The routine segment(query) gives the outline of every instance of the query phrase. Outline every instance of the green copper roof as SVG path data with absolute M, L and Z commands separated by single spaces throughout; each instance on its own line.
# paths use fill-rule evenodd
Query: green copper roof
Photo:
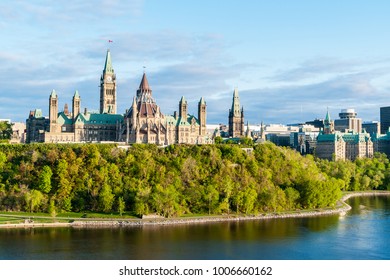
M 185 103 L 186 101 L 184 96 L 182 96 L 180 101 L 181 103 Z
M 70 119 L 66 116 L 64 112 L 60 112 L 59 114 L 58 112 L 58 118 L 57 120 L 58 124 L 63 125 L 63 124 L 72 125 L 73 123 L 72 119 Z
M 331 122 L 329 111 L 327 108 L 327 111 L 326 116 L 324 122 L 326 124 L 330 124 Z
M 178 119 L 176 119 L 172 116 L 165 116 L 165 118 L 166 124 L 171 125 L 177 125 L 178 123 Z
M 74 94 L 75 99 L 76 98 L 79 98 L 80 97 L 77 89 Z
M 51 93 L 50 97 L 57 97 L 56 91 L 53 89 Z
M 166 122 L 168 125 L 183 126 L 191 126 L 192 121 L 193 122 L 198 125 L 199 125 L 199 121 L 196 117 L 192 115 L 188 115 L 186 119 L 179 117 L 176 119 L 172 116 L 166 116 L 165 118 Z
M 360 142 L 366 142 L 371 139 L 368 133 L 344 133 L 343 135 L 342 133 L 343 140 L 348 143 L 354 143 L 356 144 Z
M 390 131 L 389 131 L 385 134 L 381 134 L 377 133 L 374 135 L 373 136 L 373 140 L 386 141 L 390 141 Z
M 200 102 L 200 104 L 204 104 L 202 105 L 206 104 L 204 99 L 205 98 L 201 97 Z
M 341 137 L 339 134 L 319 134 L 317 138 L 317 142 L 334 142 L 338 141 Z
M 34 113 L 34 117 L 37 118 L 42 118 L 42 110 L 40 109 L 35 109 Z
M 110 51 L 108 48 L 107 52 L 105 64 L 103 72 L 106 73 L 114 73 L 114 71 L 112 67 L 112 63 L 111 58 Z
M 124 118 L 123 115 L 117 114 L 102 114 L 93 113 L 89 114 L 79 114 L 76 120 L 76 122 L 82 122 L 86 124 L 115 124 L 118 122 L 116 121 L 122 122 Z

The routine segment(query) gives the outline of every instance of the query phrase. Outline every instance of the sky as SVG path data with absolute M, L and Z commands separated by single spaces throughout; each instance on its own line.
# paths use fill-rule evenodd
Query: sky
M 181 96 L 185 96 L 191 114 L 197 114 L 197 104 L 202 96 L 207 100 L 207 124 L 228 123 L 228 112 L 231 107 L 234 88 L 238 89 L 246 120 L 255 125 L 261 122 L 286 124 L 303 122 L 325 117 L 327 107 L 332 118 L 337 118 L 341 109 L 354 108 L 363 121 L 379 120 L 379 108 L 390 104 L 390 1 L 330 0 L 272 0 L 186 0 L 129 0 L 61 1 L 41 0 L 21 1 L 0 1 L 0 34 L 2 39 L 0 51 L 0 120 L 25 121 L 30 111 L 39 108 L 48 116 L 48 101 L 51 90 L 55 89 L 59 97 L 59 107 L 69 104 L 76 89 L 81 97 L 81 108 L 99 110 L 99 85 L 107 50 L 110 49 L 113 65 L 117 78 L 117 113 L 124 113 L 130 105 L 145 71 L 155 99 L 164 114 L 171 115 L 177 109 Z

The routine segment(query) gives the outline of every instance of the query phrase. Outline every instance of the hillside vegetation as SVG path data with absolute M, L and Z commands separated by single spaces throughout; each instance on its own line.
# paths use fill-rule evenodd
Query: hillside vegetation
M 236 145 L 206 145 L 200 146 L 172 145 L 162 149 L 153 145 L 133 145 L 130 149 L 126 150 L 107 144 L 64 144 L 0 145 L 0 211 L 11 211 L 48 212 L 54 216 L 61 212 L 94 212 L 117 213 L 130 212 L 137 215 L 156 213 L 169 217 L 178 216 L 185 214 L 210 214 L 237 213 L 254 214 L 259 213 L 333 206 L 340 197 L 343 190 L 387 189 L 389 184 L 389 162 L 385 156 L 378 155 L 373 159 L 365 159 L 354 162 L 343 162 L 315 161 L 311 156 L 303 157 L 294 151 L 268 143 L 255 146 L 253 152 L 249 154 Z

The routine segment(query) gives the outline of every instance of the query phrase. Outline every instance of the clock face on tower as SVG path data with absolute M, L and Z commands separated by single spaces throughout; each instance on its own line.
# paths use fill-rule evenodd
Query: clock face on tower
M 110 76 L 109 76 L 106 78 L 108 82 L 111 82 L 112 81 L 112 77 Z

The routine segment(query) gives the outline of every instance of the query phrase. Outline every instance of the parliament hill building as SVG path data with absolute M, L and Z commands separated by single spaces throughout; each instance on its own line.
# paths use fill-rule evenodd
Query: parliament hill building
M 41 109 L 31 110 L 26 123 L 26 143 L 36 142 L 57 143 L 88 142 L 101 142 L 150 143 L 160 145 L 166 145 L 179 143 L 194 144 L 200 144 L 213 143 L 206 133 L 206 103 L 202 96 L 198 104 L 198 117 L 188 114 L 188 104 L 183 96 L 179 103 L 179 113 L 175 112 L 172 116 L 163 114 L 152 95 L 152 90 L 149 84 L 145 73 L 143 74 L 140 85 L 133 99 L 131 107 L 123 114 L 117 114 L 117 92 L 116 75 L 112 66 L 110 50 L 108 50 L 103 71 L 100 80 L 100 112 L 90 112 L 86 109 L 81 110 L 81 96 L 77 90 L 74 94 L 72 100 L 72 111 L 70 112 L 67 103 L 62 111 L 59 111 L 58 102 L 59 96 L 53 89 L 49 98 L 49 117 L 43 117 Z
M 229 110 L 229 119 L 228 117 L 229 125 L 229 137 L 235 138 L 238 137 L 243 137 L 245 136 L 244 119 L 244 111 L 243 107 L 240 107 L 240 103 L 239 94 L 237 88 L 236 88 L 233 93 L 232 107 Z
M 315 152 L 316 156 L 323 159 L 334 160 L 354 160 L 358 158 L 373 157 L 374 151 L 374 146 L 369 133 L 362 132 L 360 121 L 360 127 L 346 130 L 343 132 L 335 131 L 334 121 L 331 120 L 329 112 L 328 110 L 324 122 L 324 127 L 318 136 Z

